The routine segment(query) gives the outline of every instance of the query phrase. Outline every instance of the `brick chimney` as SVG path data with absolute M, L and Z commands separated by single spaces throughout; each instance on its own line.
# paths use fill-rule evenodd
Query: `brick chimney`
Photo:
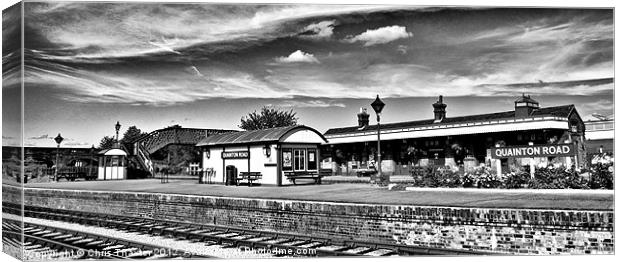
M 525 118 L 530 117 L 533 111 L 539 109 L 539 103 L 528 95 L 523 94 L 521 98 L 517 99 L 514 103 L 515 103 L 515 118 Z
M 436 103 L 433 104 L 434 112 L 434 123 L 437 123 L 443 121 L 444 118 L 445 120 L 446 114 L 446 110 L 447 104 L 444 104 L 443 101 L 443 96 L 441 95 L 440 94 L 439 99 Z
M 357 114 L 358 120 L 358 127 L 361 129 L 366 128 L 369 124 L 369 116 L 371 116 L 367 113 L 367 109 L 365 108 L 360 108 L 360 113 Z

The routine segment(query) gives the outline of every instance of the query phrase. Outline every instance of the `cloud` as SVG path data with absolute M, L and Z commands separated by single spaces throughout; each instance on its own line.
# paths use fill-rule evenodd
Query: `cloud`
M 182 12 L 178 5 L 131 5 L 78 3 L 56 6 L 49 11 L 29 12 L 27 21 L 40 27 L 40 32 L 51 39 L 57 46 L 39 50 L 25 49 L 25 56 L 32 59 L 26 63 L 25 80 L 27 84 L 52 88 L 54 96 L 71 102 L 164 106 L 218 98 L 268 98 L 293 99 L 302 95 L 324 100 L 328 99 L 374 97 L 378 92 L 390 97 L 435 96 L 442 93 L 460 96 L 488 96 L 523 92 L 512 83 L 532 83 L 539 79 L 549 83 L 570 80 L 609 78 L 613 76 L 613 17 L 602 11 L 580 10 L 576 16 L 560 10 L 538 15 L 520 10 L 493 10 L 479 15 L 485 19 L 447 19 L 451 10 L 428 19 L 422 19 L 407 11 L 366 13 L 360 18 L 361 7 L 337 6 L 333 9 L 318 6 L 244 6 L 200 5 Z M 565 86 L 522 86 L 533 93 L 574 92 L 580 96 L 613 92 L 613 83 Z M 350 36 L 341 41 L 305 41 L 299 38 L 328 39 L 341 34 Z M 387 19 L 393 24 L 397 16 L 399 25 L 375 28 Z M 505 21 L 504 12 L 513 12 L 519 21 Z M 419 42 L 397 40 L 412 37 L 413 23 Z M 306 103 L 301 106 L 322 106 L 333 103 Z M 304 63 L 308 66 L 285 66 L 290 63 Z M 120 59 L 113 55 L 139 56 Z M 159 43 L 164 47 L 154 46 L 148 41 Z M 64 16 L 75 11 L 81 15 Z
M 318 23 L 314 23 L 309 25 L 304 29 L 304 33 L 299 36 L 302 38 L 304 38 L 317 40 L 328 39 L 333 35 L 334 26 L 336 25 L 336 20 L 331 20 L 327 21 L 323 21 Z
M 83 146 L 85 147 L 88 146 L 92 145 L 86 142 L 66 142 L 68 143 L 63 143 L 67 146 Z
M 313 54 L 306 53 L 300 50 L 297 50 L 289 55 L 288 57 L 279 57 L 275 58 L 276 61 L 280 63 L 320 63 L 318 59 L 315 58 Z
M 291 96 L 290 94 L 281 92 L 264 81 L 246 72 L 213 68 L 209 70 L 210 76 L 201 78 L 187 77 L 185 67 L 173 72 L 168 69 L 161 69 L 149 68 L 146 73 L 126 72 L 122 70 L 109 72 L 104 70 L 96 71 L 91 71 L 58 64 L 46 64 L 36 67 L 28 65 L 24 75 L 25 83 L 30 86 L 43 86 L 56 89 L 56 96 L 66 101 L 85 103 L 120 103 L 138 106 L 142 105 L 165 106 L 202 100 L 218 97 L 233 98 L 242 98 L 246 97 L 267 98 Z
M 364 42 L 364 46 L 371 46 L 375 45 L 388 43 L 400 39 L 413 37 L 413 33 L 407 32 L 406 27 L 402 26 L 393 25 L 376 29 L 369 29 L 363 33 L 353 37 L 349 36 L 343 41 L 351 43 L 360 42 Z
M 43 135 L 31 137 L 28 137 L 28 139 L 34 140 L 49 139 L 53 139 L 47 135 L 49 134 L 45 134 Z
M 47 135 L 49 134 L 43 134 L 45 135 L 30 136 L 23 140 L 24 146 L 33 147 L 56 147 L 57 145 L 52 136 Z M 68 147 L 79 147 L 84 148 L 92 146 L 90 143 L 84 142 L 71 137 L 65 137 L 61 145 L 61 146 Z
M 192 73 L 199 77 L 203 77 L 204 75 L 200 72 L 196 66 L 190 66 L 189 69 Z
M 280 106 L 285 107 L 308 108 L 320 108 L 335 107 L 339 107 L 343 108 L 347 106 L 343 103 L 336 102 L 335 100 L 310 100 L 306 101 L 290 100 L 284 100 L 280 105 Z
M 604 115 L 609 115 L 613 114 L 614 104 L 612 100 L 606 99 L 601 99 L 594 102 L 584 103 L 579 106 L 579 110 L 582 114 L 582 118 L 587 119 L 596 119 L 591 115 L 594 113 Z
M 214 44 L 249 39 L 268 41 L 284 35 L 291 35 L 294 29 L 284 26 L 289 22 L 300 19 L 358 12 L 367 13 L 382 10 L 392 10 L 393 6 L 335 5 L 235 5 L 189 4 L 177 5 L 130 3 L 125 4 L 111 3 L 79 3 L 32 3 L 25 8 L 25 19 L 29 26 L 36 29 L 46 39 L 55 46 L 44 49 L 54 51 L 55 47 L 59 47 L 64 57 L 71 56 L 84 59 L 135 57 L 156 53 L 180 54 L 186 48 L 200 44 Z M 164 41 L 152 41 L 160 38 Z M 327 34 L 319 30 L 320 34 Z

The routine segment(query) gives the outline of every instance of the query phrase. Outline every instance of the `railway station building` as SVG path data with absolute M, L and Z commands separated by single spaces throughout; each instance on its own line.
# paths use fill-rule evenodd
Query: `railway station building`
M 575 165 L 580 167 L 585 165 L 586 150 L 584 133 L 585 126 L 574 105 L 567 105 L 548 107 L 540 107 L 539 102 L 524 94 L 514 102 L 514 110 L 510 111 L 454 117 L 449 117 L 446 110 L 448 106 L 441 95 L 437 102 L 432 105 L 434 117 L 430 119 L 393 123 L 381 124 L 381 166 L 383 172 L 393 175 L 409 175 L 412 168 L 428 166 L 449 166 L 468 170 L 482 164 L 489 166 L 500 172 L 507 172 L 512 168 L 545 163 L 549 164 L 558 162 L 567 166 Z M 366 169 L 375 164 L 377 143 L 377 125 L 369 125 L 369 115 L 364 108 L 357 114 L 358 126 L 331 128 L 324 134 L 329 144 L 324 148 L 323 165 L 332 169 L 334 173 L 341 175 L 354 175 L 359 169 Z
M 299 125 L 295 126 L 273 128 L 258 130 L 228 133 L 209 136 L 201 140 L 197 145 L 202 152 L 202 167 L 210 177 L 208 179 L 210 183 L 235 184 L 231 179 L 241 178 L 245 174 L 252 174 L 257 183 L 263 185 L 289 185 L 298 183 L 320 182 L 320 145 L 327 142 L 321 133 L 310 127 Z
M 614 119 L 599 119 L 597 120 L 591 120 L 585 122 L 585 135 L 587 142 L 587 151 L 590 156 L 595 154 L 606 153 L 613 153 L 614 127 Z

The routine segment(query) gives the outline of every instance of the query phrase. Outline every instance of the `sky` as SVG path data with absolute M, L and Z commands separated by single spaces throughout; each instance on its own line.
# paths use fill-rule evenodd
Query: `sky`
M 297 112 L 299 122 L 323 132 L 330 128 L 356 125 L 360 107 L 367 107 L 379 94 L 386 104 L 381 123 L 433 118 L 432 105 L 443 94 L 448 117 L 513 110 L 515 100 L 524 92 L 539 101 L 542 107 L 574 104 L 583 119 L 590 119 L 593 113 L 608 115 L 613 113 L 613 9 L 434 7 L 398 5 L 271 5 L 249 4 L 77 3 L 73 2 L 41 3 L 27 2 L 24 11 L 24 103 L 25 109 L 24 146 L 56 146 L 52 138 L 60 132 L 66 139 L 65 146 L 90 147 L 106 135 L 114 135 L 114 125 L 118 120 L 122 124 L 121 134 L 132 124 L 147 132 L 175 124 L 185 127 L 226 129 L 237 129 L 241 117 L 266 105 Z M 19 71 L 10 62 L 20 58 L 10 42 L 19 27 L 4 26 L 16 18 L 5 11 L 3 17 L 3 115 L 19 105 Z M 15 145 L 20 139 L 6 124 L 12 120 L 5 117 L 3 128 L 3 145 Z

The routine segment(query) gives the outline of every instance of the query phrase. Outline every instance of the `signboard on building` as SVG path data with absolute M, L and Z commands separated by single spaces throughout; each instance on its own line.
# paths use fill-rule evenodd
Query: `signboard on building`
M 491 154 L 492 158 L 496 159 L 507 158 L 520 158 L 541 157 L 574 156 L 576 151 L 574 144 L 556 144 L 554 145 L 540 145 L 526 146 L 504 147 L 496 147 L 491 149 Z
M 249 158 L 249 151 L 231 151 L 227 152 L 222 152 L 222 159 L 240 159 Z

